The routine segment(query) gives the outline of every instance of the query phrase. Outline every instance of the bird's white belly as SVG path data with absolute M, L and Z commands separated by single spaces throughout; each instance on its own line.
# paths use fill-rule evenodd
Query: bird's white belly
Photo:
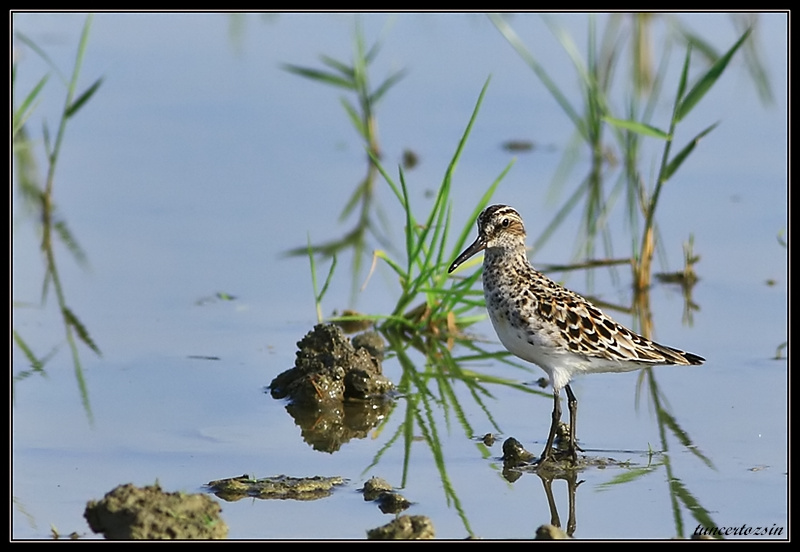
M 557 359 L 563 355 L 558 354 L 558 350 L 548 346 L 547 339 L 528 328 L 515 327 L 505 316 L 490 312 L 490 318 L 499 340 L 508 351 L 519 358 L 537 365 L 545 371 L 553 383 L 555 369 L 560 363 Z M 559 388 L 569 382 L 569 375 Z
M 566 386 L 575 374 L 587 373 L 620 372 L 634 370 L 641 367 L 630 363 L 622 363 L 614 360 L 588 357 L 571 351 L 562 344 L 555 343 L 556 336 L 550 335 L 545 327 L 538 327 L 533 320 L 528 320 L 526 327 L 517 327 L 503 314 L 502 309 L 496 312 L 490 311 L 490 319 L 501 343 L 511 353 L 519 358 L 537 365 L 546 372 L 553 387 L 559 390 Z
M 545 369 L 540 363 L 544 358 L 540 355 L 535 354 L 542 349 L 533 345 L 536 343 L 532 336 L 524 329 L 514 327 L 505 316 L 496 316 L 490 312 L 490 318 L 496 333 L 503 346 L 510 352 L 521 359 L 534 363 Z

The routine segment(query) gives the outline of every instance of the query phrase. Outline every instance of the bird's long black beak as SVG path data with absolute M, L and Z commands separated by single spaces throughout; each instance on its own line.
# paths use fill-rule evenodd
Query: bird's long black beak
M 485 249 L 486 243 L 479 234 L 477 239 L 458 256 L 449 267 L 448 273 L 452 273 L 457 268 L 472 256 Z

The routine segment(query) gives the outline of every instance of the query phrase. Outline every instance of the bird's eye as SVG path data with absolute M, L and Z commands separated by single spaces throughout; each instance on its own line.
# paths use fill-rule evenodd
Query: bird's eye
M 509 226 L 510 222 L 508 218 L 504 218 L 501 223 L 504 228 L 506 228 Z

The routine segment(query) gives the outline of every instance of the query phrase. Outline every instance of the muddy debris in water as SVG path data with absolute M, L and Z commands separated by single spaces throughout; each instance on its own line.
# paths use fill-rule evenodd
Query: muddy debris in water
M 526 464 L 534 459 L 535 455 L 526 450 L 519 441 L 512 437 L 510 437 L 504 441 L 502 446 L 504 467 L 509 468 L 517 467 Z
M 367 531 L 367 538 L 371 540 L 416 540 L 433 539 L 435 535 L 432 521 L 426 516 L 418 515 L 412 516 L 406 515 L 402 515 L 385 525 Z
M 553 477 L 569 473 L 573 473 L 595 463 L 579 456 L 575 464 L 572 459 L 565 451 L 557 451 L 554 459 L 544 462 L 539 462 L 536 455 L 526 450 L 519 441 L 511 436 L 503 442 L 503 477 L 510 482 L 514 482 L 527 472 L 535 472 L 542 476 Z
M 350 439 L 367 437 L 370 430 L 382 421 L 391 408 L 393 384 L 382 373 L 381 361 L 385 346 L 380 334 L 370 331 L 355 336 L 351 342 L 337 325 L 319 324 L 299 342 L 294 367 L 276 376 L 269 387 L 272 398 L 289 400 L 286 410 L 301 428 L 303 439 L 316 450 L 334 452 Z
M 341 328 L 347 334 L 352 334 L 364 331 L 370 328 L 374 327 L 374 323 L 366 317 L 364 313 L 349 309 L 345 309 L 339 314 L 334 309 L 333 316 L 339 318 L 333 323 Z
M 351 342 L 354 348 L 364 348 L 375 358 L 382 361 L 384 357 L 386 345 L 383 339 L 379 333 L 374 331 L 366 331 L 356 335 L 352 338 Z
M 526 450 L 519 441 L 512 437 L 503 442 L 503 460 L 505 468 L 512 468 L 527 465 L 537 456 Z M 561 421 L 557 426 L 554 442 L 556 460 L 552 461 L 557 464 L 563 463 L 570 464 L 572 459 L 567 456 L 567 444 L 569 441 L 570 425 Z M 562 462 L 562 460 L 569 460 L 569 462 Z
M 303 440 L 315 450 L 330 453 L 336 452 L 346 443 L 353 439 L 363 439 L 368 437 L 371 430 L 383 420 L 391 407 L 391 403 L 383 401 L 370 402 L 366 404 L 357 404 L 346 402 L 333 405 L 316 406 L 291 403 L 286 405 L 286 409 L 300 428 Z
M 572 457 L 566 451 L 563 444 L 554 451 L 554 458 L 544 462 L 539 461 L 536 455 L 527 451 L 514 437 L 510 437 L 503 442 L 503 475 L 508 482 L 513 482 L 520 478 L 524 473 L 534 472 L 543 477 L 550 478 L 561 478 L 589 468 L 603 469 L 609 466 L 629 467 L 630 463 L 626 461 L 619 461 L 612 458 L 599 456 L 578 455 L 577 460 L 573 461 Z M 567 440 L 564 434 L 569 435 L 569 425 L 562 423 L 558 429 L 559 441 L 565 444 Z
M 130 483 L 116 487 L 100 501 L 88 501 L 84 515 L 92 531 L 103 534 L 106 539 L 122 540 L 205 539 L 223 539 L 227 537 L 228 527 L 220 517 L 221 507 L 215 500 L 204 494 L 164 493 L 158 484 L 141 488 L 136 487 Z
M 362 490 L 365 501 L 375 501 L 382 513 L 398 514 L 411 506 L 411 503 L 399 493 L 397 493 L 387 481 L 377 477 L 371 477 L 365 484 Z
M 283 475 L 272 477 L 256 479 L 246 474 L 242 476 L 212 481 L 206 485 L 216 496 L 229 502 L 233 502 L 245 498 L 276 499 L 284 500 L 288 499 L 305 501 L 321 499 L 330 496 L 334 487 L 345 484 L 345 480 L 340 476 L 329 477 L 317 476 L 301 478 L 287 476 Z
M 392 485 L 382 478 L 377 477 L 373 477 L 365 482 L 364 486 L 361 490 L 365 501 L 372 501 L 377 499 L 383 492 L 391 492 L 393 489 Z
M 397 514 L 407 509 L 411 506 L 411 502 L 397 492 L 385 492 L 380 494 L 376 501 L 381 512 L 385 514 Z
M 392 384 L 382 373 L 381 360 L 383 353 L 383 339 L 373 331 L 354 337 L 355 345 L 345 336 L 339 327 L 331 324 L 319 324 L 299 342 L 294 367 L 278 375 L 270 384 L 271 395 L 276 399 L 287 398 L 296 403 L 309 404 L 321 404 L 351 400 L 366 400 L 385 395 L 394 388 Z

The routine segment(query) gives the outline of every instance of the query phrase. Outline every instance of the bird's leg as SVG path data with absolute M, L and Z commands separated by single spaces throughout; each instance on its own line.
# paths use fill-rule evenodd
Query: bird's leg
M 551 425 L 546 445 L 539 460 L 540 464 L 554 459 L 552 449 L 558 425 L 561 418 L 561 407 L 560 403 L 559 390 L 554 387 L 553 389 L 554 401 L 554 407 L 552 415 Z
M 574 464 L 577 462 L 577 451 L 582 449 L 576 444 L 576 428 L 577 406 L 577 399 L 568 384 L 566 388 L 568 400 L 568 407 L 570 414 L 569 452 L 572 458 Z

